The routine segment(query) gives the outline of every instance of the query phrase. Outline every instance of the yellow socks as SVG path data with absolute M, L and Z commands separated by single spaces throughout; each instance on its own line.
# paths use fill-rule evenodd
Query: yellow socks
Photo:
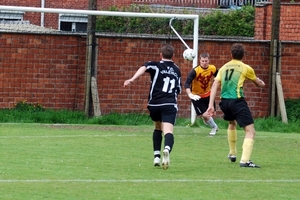
M 249 162 L 252 152 L 253 148 L 254 140 L 249 138 L 245 138 L 243 144 L 242 148 L 243 148 L 242 156 L 241 158 L 241 162 L 244 163 Z
M 227 129 L 227 135 L 230 152 L 228 153 L 231 155 L 235 155 L 236 157 L 237 153 L 236 145 L 237 141 L 237 132 L 238 131 L 234 130 Z

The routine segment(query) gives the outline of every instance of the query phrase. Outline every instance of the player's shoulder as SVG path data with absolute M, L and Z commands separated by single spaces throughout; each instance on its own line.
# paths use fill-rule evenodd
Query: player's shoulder
M 243 63 L 244 66 L 250 69 L 253 69 L 250 65 Z
M 208 68 L 209 66 L 209 69 L 213 70 L 217 70 L 217 67 L 215 65 L 211 64 L 209 64 Z
M 204 69 L 199 65 L 198 65 L 194 67 L 190 70 L 196 72 L 201 71 Z
M 156 61 L 147 61 L 143 64 L 146 66 L 153 65 L 157 65 L 160 63 Z

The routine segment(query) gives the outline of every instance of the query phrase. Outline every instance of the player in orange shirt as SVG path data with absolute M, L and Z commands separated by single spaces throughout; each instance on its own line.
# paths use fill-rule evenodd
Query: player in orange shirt
M 218 127 L 213 118 L 206 113 L 208 106 L 210 97 L 210 93 L 212 81 L 212 77 L 216 77 L 218 72 L 217 68 L 213 65 L 209 63 L 209 57 L 210 57 L 208 53 L 205 52 L 200 54 L 200 65 L 195 67 L 189 72 L 184 86 L 187 94 L 191 100 L 196 112 L 197 116 L 202 116 L 204 123 L 211 127 L 212 129 L 209 135 L 214 136 L 218 130 Z

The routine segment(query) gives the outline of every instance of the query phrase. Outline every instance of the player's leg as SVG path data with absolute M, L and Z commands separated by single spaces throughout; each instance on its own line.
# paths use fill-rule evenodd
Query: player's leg
M 154 166 L 160 166 L 161 157 L 160 152 L 161 154 L 162 135 L 162 131 L 161 118 L 160 112 L 158 108 L 156 107 L 152 107 L 148 106 L 148 109 L 150 113 L 150 116 L 154 124 L 154 130 L 152 136 L 153 148 L 154 156 L 154 160 L 153 162 Z
M 159 121 L 155 121 L 154 124 L 155 128 L 154 128 L 152 140 L 153 140 L 153 144 L 154 158 L 154 166 L 160 166 L 160 160 L 161 156 L 160 153 L 161 151 L 162 137 L 161 122 Z
M 243 151 L 240 163 L 241 168 L 242 167 L 246 167 L 259 168 L 261 167 L 255 164 L 250 160 L 252 153 L 254 142 L 255 133 L 254 124 L 251 124 L 244 127 L 245 135 L 244 141 L 243 144 Z
M 235 162 L 236 160 L 237 150 L 236 146 L 237 142 L 237 134 L 236 125 L 236 121 L 229 121 L 227 132 L 227 136 L 229 147 L 229 151 L 228 158 L 231 162 Z
M 202 117 L 204 121 L 204 123 L 211 127 L 212 129 L 209 134 L 210 135 L 212 136 L 215 135 L 218 130 L 218 127 L 213 118 L 214 117 L 209 116 L 207 112 L 206 113 L 207 108 L 208 110 L 209 98 L 203 98 L 197 101 L 199 102 L 196 103 L 198 111 L 202 114 Z M 214 106 L 215 108 L 215 105 Z
M 174 142 L 173 128 L 173 124 L 167 122 L 163 122 L 162 124 L 164 132 L 164 139 L 165 143 L 164 145 L 163 156 L 162 165 L 163 169 L 168 169 L 168 168 L 170 164 L 170 154 L 173 148 Z
M 173 148 L 174 142 L 174 137 L 173 132 L 176 116 L 177 112 L 177 108 L 173 106 L 164 106 L 161 108 L 162 112 L 162 128 L 164 135 L 164 145 L 163 156 L 162 165 L 163 169 L 168 169 L 168 168 L 170 164 L 170 154 Z
M 245 132 L 245 139 L 244 137 L 242 156 L 240 162 L 240 166 L 243 167 L 260 168 L 259 166 L 255 164 L 250 160 L 252 153 L 254 142 L 255 135 L 254 122 L 249 108 L 245 100 L 240 100 L 240 101 L 236 103 L 236 109 L 238 110 L 237 115 L 237 122 L 241 128 L 242 126 Z
M 229 151 L 228 158 L 231 162 L 235 162 L 236 161 L 237 151 L 236 144 L 237 146 L 237 136 L 236 123 L 234 115 L 231 108 L 235 106 L 234 103 L 236 101 L 232 100 L 225 100 L 223 98 L 219 104 L 220 108 L 222 111 L 224 115 L 224 117 L 223 115 L 224 120 L 228 121 L 227 136 L 228 143 L 229 147 Z
M 245 136 L 243 144 L 243 151 L 241 159 L 242 164 L 250 161 L 250 158 L 252 153 L 254 142 L 254 136 L 255 132 L 254 128 L 254 124 L 251 124 L 245 127 L 244 126 Z
M 216 135 L 217 130 L 218 132 L 218 127 L 213 118 L 214 117 L 209 116 L 207 112 L 205 112 L 202 116 L 205 124 L 206 124 L 212 128 L 209 134 L 209 135 L 213 136 Z

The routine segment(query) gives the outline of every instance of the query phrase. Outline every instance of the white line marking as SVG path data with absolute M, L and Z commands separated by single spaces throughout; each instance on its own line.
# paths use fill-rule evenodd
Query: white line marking
M 117 137 L 137 137 L 146 136 L 144 135 L 137 135 L 133 134 L 129 135 L 121 134 L 105 134 L 101 135 L 50 135 L 32 136 L 0 136 L 0 139 L 18 138 L 66 138 L 83 137 Z
M 272 179 L 266 180 L 228 180 L 216 179 L 218 180 L 210 179 L 194 179 L 196 180 L 188 179 L 161 179 L 153 180 L 147 179 L 143 180 L 139 179 L 127 180 L 104 180 L 100 179 L 96 180 L 86 179 L 77 179 L 61 180 L 57 180 L 43 179 L 41 180 L 0 180 L 0 183 L 30 183 L 49 183 L 54 182 L 52 183 L 58 182 L 67 183 L 71 182 L 92 183 L 143 183 L 164 182 L 189 182 L 193 183 L 198 182 L 206 182 L 219 183 L 217 182 L 226 183 L 284 183 L 296 183 L 300 182 L 300 179 L 289 179 L 283 180 L 285 179 L 281 179 L 275 180 L 277 179 L 270 180 Z
M 144 134 L 139 134 L 141 135 L 135 134 L 101 134 L 91 135 L 85 134 L 87 135 L 42 135 L 24 136 L 0 136 L 0 139 L 20 138 L 22 139 L 41 138 L 67 138 L 86 137 L 147 137 L 150 135 Z M 299 138 L 299 134 L 294 136 L 256 136 L 256 138 L 262 138 L 260 139 L 269 138 L 281 138 L 288 139 Z M 177 137 L 192 137 L 196 135 L 184 135 L 174 134 L 176 138 Z M 227 136 L 225 135 L 223 136 L 214 136 L 217 137 L 227 138 Z M 204 137 L 207 135 L 200 135 Z M 239 136 L 242 138 L 244 138 L 244 136 Z

